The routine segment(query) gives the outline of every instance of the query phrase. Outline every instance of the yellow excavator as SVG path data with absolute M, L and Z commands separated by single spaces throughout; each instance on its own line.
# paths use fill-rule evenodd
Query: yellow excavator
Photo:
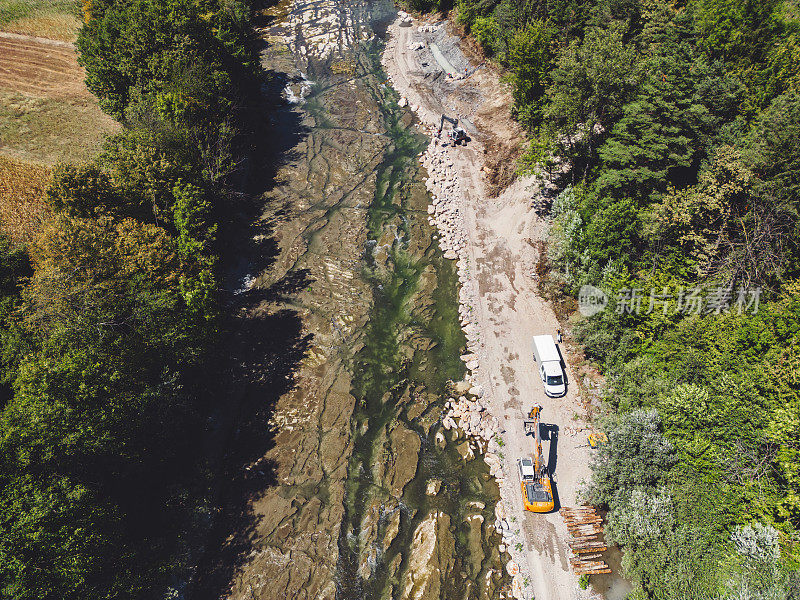
M 518 465 L 524 504 L 526 510 L 538 513 L 546 513 L 554 510 L 554 504 L 551 481 L 543 456 L 540 434 L 540 414 L 542 407 L 538 404 L 533 407 L 528 416 L 531 421 L 525 421 L 524 425 L 526 434 L 535 434 L 535 452 L 533 461 L 529 458 L 518 459 Z

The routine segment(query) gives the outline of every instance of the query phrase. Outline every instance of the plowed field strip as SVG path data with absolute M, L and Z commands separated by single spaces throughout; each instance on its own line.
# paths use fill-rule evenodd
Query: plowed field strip
M 17 91 L 45 96 L 66 97 L 89 97 L 90 95 L 84 84 L 84 71 L 77 61 L 77 56 L 71 46 L 53 45 L 37 38 L 21 36 L 11 38 L 4 36 L 0 38 L 0 87 L 10 91 Z

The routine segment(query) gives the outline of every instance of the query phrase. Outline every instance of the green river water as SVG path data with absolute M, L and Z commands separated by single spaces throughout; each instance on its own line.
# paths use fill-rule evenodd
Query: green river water
M 427 200 L 416 157 L 427 145 L 427 139 L 402 123 L 395 93 L 381 86 L 373 98 L 382 111 L 387 136 L 391 140 L 379 169 L 375 197 L 367 216 L 369 235 L 368 249 L 383 243 L 388 246 L 383 264 L 376 261 L 369 250 L 365 255 L 364 274 L 372 284 L 374 301 L 362 351 L 356 355 L 354 365 L 355 383 L 353 392 L 359 402 L 353 425 L 355 445 L 349 471 L 346 518 L 340 539 L 340 592 L 342 598 L 381 597 L 392 581 L 385 567 L 410 546 L 414 526 L 433 509 L 449 513 L 454 523 L 461 521 L 463 509 L 471 500 L 493 504 L 495 491 L 485 478 L 488 469 L 480 460 L 465 464 L 450 444 L 444 450 L 437 447 L 430 424 L 439 418 L 448 381 L 458 381 L 465 373 L 459 357 L 466 343 L 458 323 L 457 279 L 453 263 L 444 259 L 433 240 L 434 230 L 427 224 Z M 380 559 L 374 578 L 365 581 L 357 576 L 357 565 L 364 548 L 359 544 L 359 524 L 370 501 L 385 497 L 384 483 L 376 479 L 370 466 L 385 459 L 381 454 L 383 433 L 396 419 L 418 434 L 422 440 L 416 477 L 405 488 L 400 505 L 401 515 L 399 535 Z M 463 581 L 453 580 L 441 597 L 463 597 Z M 413 399 L 423 397 L 433 399 L 419 416 L 411 417 Z M 434 497 L 426 495 L 425 486 L 431 477 L 442 481 L 442 491 Z M 468 557 L 466 533 L 456 537 L 456 557 Z M 373 64 L 379 64 L 380 45 L 368 51 Z M 407 400 L 411 389 L 415 398 Z

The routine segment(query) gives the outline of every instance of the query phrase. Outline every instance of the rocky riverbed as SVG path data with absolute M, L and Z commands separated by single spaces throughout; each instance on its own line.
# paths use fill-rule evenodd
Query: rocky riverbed
M 242 385 L 228 458 L 231 481 L 225 487 L 221 516 L 196 585 L 195 598 L 277 599 L 390 598 L 486 600 L 505 597 L 510 582 L 501 554 L 502 526 L 498 530 L 496 467 L 484 460 L 495 424 L 467 418 L 455 428 L 459 398 L 474 400 L 479 392 L 464 377 L 467 340 L 461 330 L 458 297 L 460 272 L 439 246 L 427 210 L 430 200 L 418 159 L 428 143 L 408 109 L 400 106 L 379 65 L 386 25 L 397 16 L 389 1 L 283 1 L 266 14 L 264 63 L 270 85 L 283 99 L 263 112 L 274 134 L 278 164 L 263 196 L 263 207 L 244 241 L 236 293 L 244 337 L 250 342 L 252 374 Z

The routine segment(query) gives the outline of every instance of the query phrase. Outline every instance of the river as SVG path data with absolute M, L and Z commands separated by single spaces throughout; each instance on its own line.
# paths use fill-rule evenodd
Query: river
M 243 386 L 235 431 L 228 454 L 232 482 L 224 492 L 220 533 L 207 550 L 195 596 L 243 598 L 334 598 L 352 600 L 387 598 L 487 599 L 499 597 L 505 582 L 493 525 L 498 489 L 481 458 L 465 459 L 467 441 L 441 429 L 440 412 L 465 370 L 460 358 L 466 343 L 458 323 L 457 278 L 453 263 L 443 258 L 427 219 L 428 198 L 417 157 L 428 141 L 416 130 L 411 112 L 400 108 L 380 66 L 386 26 L 397 14 L 391 1 L 320 0 L 308 2 L 282 2 L 266 11 L 264 62 L 269 94 L 282 96 L 264 111 L 278 166 L 269 176 L 259 213 L 246 232 L 250 243 L 238 267 L 243 329 L 265 338 L 251 348 L 254 375 Z

